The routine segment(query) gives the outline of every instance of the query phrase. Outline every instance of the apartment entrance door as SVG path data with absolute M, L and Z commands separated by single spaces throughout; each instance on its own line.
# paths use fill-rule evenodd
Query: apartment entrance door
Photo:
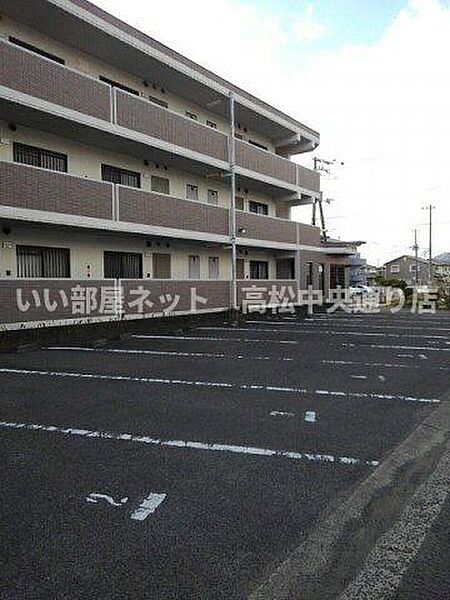
M 244 259 L 237 259 L 236 262 L 236 278 L 239 279 L 244 279 L 245 277 L 245 266 Z

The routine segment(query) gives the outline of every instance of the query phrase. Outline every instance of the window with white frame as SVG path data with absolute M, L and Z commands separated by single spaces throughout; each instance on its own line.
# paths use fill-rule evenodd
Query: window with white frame
M 196 201 L 198 201 L 199 196 L 198 191 L 198 186 L 190 184 L 186 184 L 186 199 Z
M 209 279 L 211 279 L 215 280 L 219 279 L 219 257 L 213 256 L 215 257 L 209 257 Z
M 398 264 L 394 264 L 390 266 L 389 270 L 391 274 L 396 274 L 400 273 L 400 266 Z
M 170 194 L 170 186 L 169 179 L 160 176 L 152 175 L 151 178 L 151 189 L 156 192 L 164 194 Z
M 268 205 L 264 203 L 254 201 L 250 201 L 249 204 L 249 211 L 257 214 L 264 215 L 268 216 Z
M 16 247 L 17 263 L 17 276 L 20 278 L 70 278 L 70 250 L 66 248 L 43 247 L 19 245 Z
M 188 273 L 189 279 L 200 279 L 200 256 L 198 255 L 190 255 L 188 258 Z
M 66 154 L 64 154 L 37 147 L 16 142 L 13 143 L 13 158 L 14 162 L 30 165 L 54 171 L 67 172 L 68 168 L 68 158 Z
M 266 261 L 254 260 L 250 260 L 250 279 L 268 279 L 269 275 L 268 276 L 269 270 L 269 263 Z
M 208 189 L 207 194 L 207 200 L 208 204 L 218 205 L 218 191 L 216 190 Z

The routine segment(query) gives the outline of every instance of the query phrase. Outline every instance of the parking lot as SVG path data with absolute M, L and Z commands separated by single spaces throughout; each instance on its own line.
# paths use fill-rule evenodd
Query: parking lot
M 450 385 L 450 316 L 405 314 L 316 315 L 302 320 L 290 314 L 261 316 L 249 314 L 237 327 L 225 322 L 160 334 L 142 332 L 117 342 L 72 347 L 58 345 L 0 356 L 0 432 L 4 561 L 1 598 L 28 599 L 71 598 L 244 599 L 300 544 L 319 521 L 324 510 L 340 502 L 361 481 L 375 470 L 403 439 L 437 407 Z

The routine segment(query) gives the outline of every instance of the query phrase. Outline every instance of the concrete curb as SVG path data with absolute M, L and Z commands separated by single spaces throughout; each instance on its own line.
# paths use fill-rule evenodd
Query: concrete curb
M 288 600 L 299 598 L 306 600 L 337 597 L 345 588 L 349 580 L 338 582 L 336 590 L 336 581 L 332 581 L 325 596 L 324 591 L 327 587 L 327 575 L 336 579 L 329 569 L 338 555 L 340 547 L 347 547 L 352 544 L 362 527 L 368 525 L 365 516 L 372 500 L 403 486 L 409 469 L 421 460 L 427 472 L 421 481 L 415 481 L 416 487 L 407 491 L 406 502 L 420 483 L 434 470 L 436 464 L 442 455 L 450 430 L 450 392 L 443 398 L 440 407 L 430 415 L 395 449 L 388 455 L 378 468 L 359 485 L 348 498 L 339 504 L 331 513 L 327 511 L 309 536 L 259 587 L 249 594 L 249 600 Z M 371 548 L 366 548 L 364 556 L 359 557 L 359 564 L 355 565 L 351 580 L 356 576 Z M 380 535 L 392 526 L 392 517 L 388 523 L 376 523 Z M 399 514 L 405 501 L 405 493 L 397 499 Z M 396 513 L 394 521 L 399 517 Z

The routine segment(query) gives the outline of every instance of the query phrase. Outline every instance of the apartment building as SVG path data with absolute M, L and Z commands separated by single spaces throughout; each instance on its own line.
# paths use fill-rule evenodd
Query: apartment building
M 242 308 L 247 296 L 274 305 L 288 293 L 290 303 L 298 303 L 298 291 L 310 285 L 323 291 L 348 283 L 348 257 L 353 251 L 349 245 L 323 242 L 318 228 L 291 220 L 291 207 L 313 202 L 320 194 L 319 174 L 292 161 L 292 156 L 314 150 L 320 142 L 317 132 L 84 0 L 2 0 L 0 8 L 0 327 L 11 328 L 101 320 L 223 310 Z

